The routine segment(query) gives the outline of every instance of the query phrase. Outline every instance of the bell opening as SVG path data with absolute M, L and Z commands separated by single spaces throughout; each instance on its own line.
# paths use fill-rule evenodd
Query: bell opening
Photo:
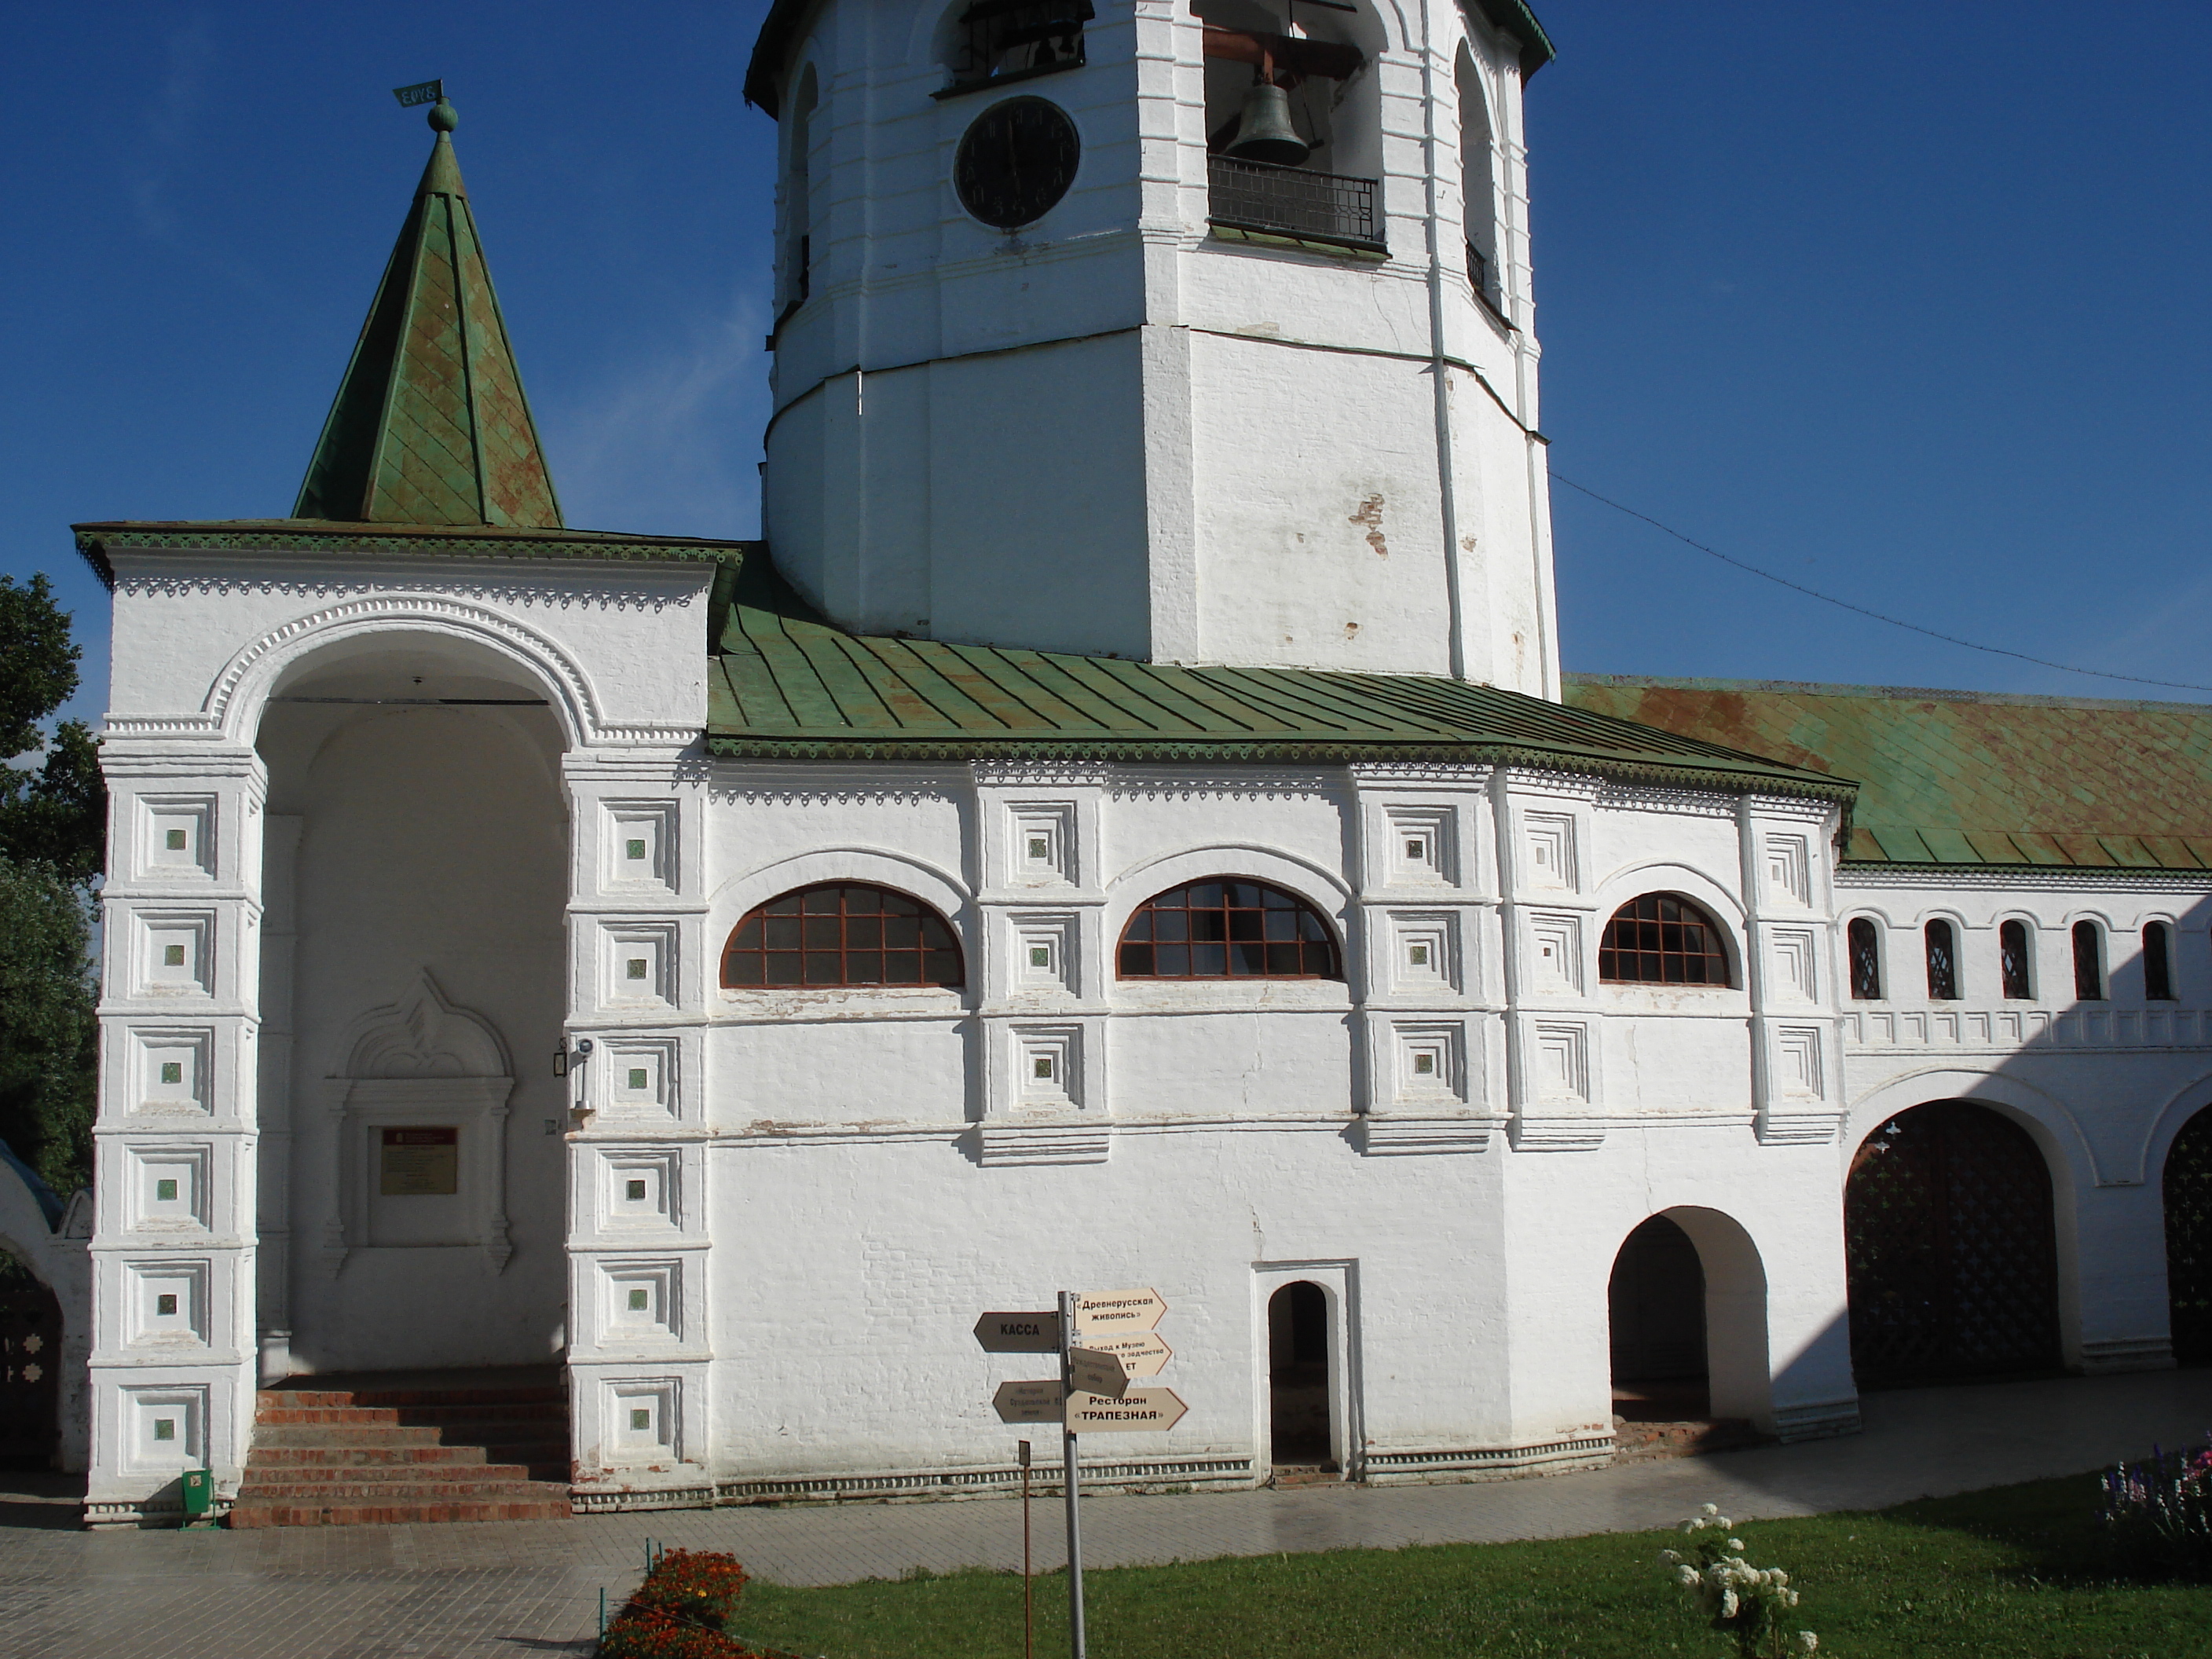
M 1313 149 L 1297 133 L 1291 122 L 1287 90 L 1280 86 L 1264 82 L 1255 84 L 1246 96 L 1237 135 L 1225 148 L 1226 155 L 1240 160 L 1293 167 L 1304 162 Z

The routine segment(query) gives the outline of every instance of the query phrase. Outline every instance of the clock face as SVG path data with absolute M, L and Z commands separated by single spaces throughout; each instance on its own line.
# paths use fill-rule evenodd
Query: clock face
M 1055 105 L 1037 97 L 1020 97 L 998 103 L 978 117 L 961 139 L 954 167 L 954 184 L 962 205 L 976 218 L 1000 229 L 1012 229 L 1037 221 L 1064 196 L 1073 180 L 1080 152 L 1079 137 L 1070 118 Z

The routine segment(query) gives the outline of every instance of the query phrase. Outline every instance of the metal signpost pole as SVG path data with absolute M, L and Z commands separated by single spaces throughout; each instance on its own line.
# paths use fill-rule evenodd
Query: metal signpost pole
M 1066 1424 L 1066 1413 L 1071 1380 L 1070 1352 L 1073 1344 L 1076 1296 L 1062 1291 L 1058 1297 L 1060 1373 L 1062 1389 L 1063 1454 L 1069 1584 L 1071 1659 L 1087 1659 L 1085 1623 L 1079 1497 L 1078 1436 Z
M 1018 1455 L 1022 1474 L 1024 1553 L 1024 1659 L 1034 1659 L 1030 1508 L 1031 1443 L 1025 1439 L 1018 1442 Z

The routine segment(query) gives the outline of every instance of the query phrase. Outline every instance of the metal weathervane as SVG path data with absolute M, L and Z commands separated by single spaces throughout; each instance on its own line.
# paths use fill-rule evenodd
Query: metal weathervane
M 393 95 L 402 107 L 409 107 L 444 101 L 442 79 L 435 79 L 392 89 Z

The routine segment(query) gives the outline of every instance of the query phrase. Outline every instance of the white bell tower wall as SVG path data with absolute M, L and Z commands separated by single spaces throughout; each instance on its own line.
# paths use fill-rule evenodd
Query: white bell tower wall
M 763 526 L 780 568 L 836 623 L 860 630 L 1146 659 L 1452 674 L 1555 697 L 1558 683 L 1544 443 L 1539 434 L 1518 41 L 1461 6 L 1241 0 L 1096 0 L 1076 67 L 1030 67 L 980 82 L 963 50 L 966 4 L 827 2 L 805 14 L 774 73 L 781 133 L 774 410 L 765 447 Z M 1080 151 L 1065 194 L 1012 231 L 988 225 L 965 207 L 956 179 L 963 139 L 980 117 L 1015 99 L 1044 100 L 1073 123 Z M 1217 154 L 1255 74 L 1231 40 L 1310 41 L 1336 75 L 1307 74 L 1290 93 L 1291 121 L 1316 147 L 1297 170 L 1238 170 Z

